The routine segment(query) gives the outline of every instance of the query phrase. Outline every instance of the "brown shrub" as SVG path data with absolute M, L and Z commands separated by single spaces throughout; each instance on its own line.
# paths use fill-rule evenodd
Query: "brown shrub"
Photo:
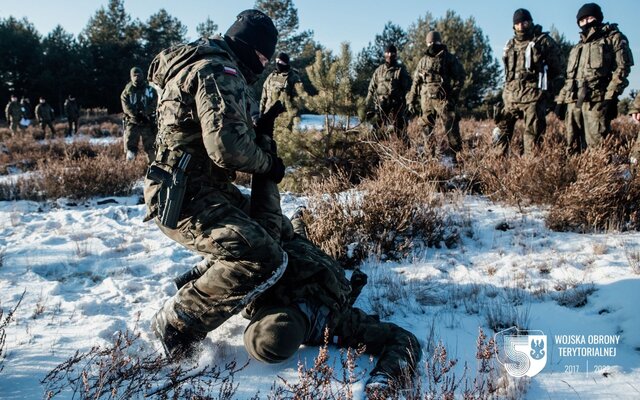
M 387 258 L 397 259 L 406 256 L 417 243 L 435 245 L 444 239 L 444 214 L 441 207 L 441 198 L 436 192 L 434 183 L 425 179 L 423 175 L 396 162 L 386 160 L 377 170 L 374 178 L 364 180 L 356 189 L 345 190 L 351 187 L 344 175 L 335 175 L 318 185 L 309 200 L 310 212 L 306 216 L 310 237 L 332 256 L 348 265 L 359 261 L 372 254 Z

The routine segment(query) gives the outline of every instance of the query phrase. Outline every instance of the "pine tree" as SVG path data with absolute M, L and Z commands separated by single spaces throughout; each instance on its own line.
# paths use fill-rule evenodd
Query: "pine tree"
M 381 34 L 376 35 L 373 43 L 369 42 L 368 46 L 362 50 L 357 56 L 357 60 L 355 65 L 356 77 L 355 92 L 361 96 L 366 96 L 369 82 L 375 70 L 384 60 L 384 52 L 387 46 L 391 44 L 395 45 L 399 53 L 403 50 L 407 43 L 407 34 L 400 26 L 389 21 L 385 25 Z
M 177 18 L 173 17 L 164 9 L 160 9 L 158 12 L 150 16 L 146 23 L 141 27 L 141 34 L 143 42 L 145 63 L 148 63 L 157 54 L 162 50 L 171 46 L 185 41 L 187 31 L 187 27 L 180 22 Z
M 202 37 L 208 37 L 212 36 L 216 34 L 218 30 L 218 25 L 208 16 L 207 15 L 207 19 L 203 22 L 197 25 L 196 28 L 197 33 Z
M 0 68 L 0 99 L 7 100 L 10 92 L 18 95 L 32 93 L 36 79 L 40 74 L 42 52 L 39 34 L 33 25 L 27 19 L 17 20 L 13 16 L 0 21 Z
M 306 104 L 309 109 L 319 114 L 325 115 L 325 129 L 324 152 L 328 155 L 333 134 L 340 122 L 337 116 L 347 117 L 345 128 L 349 129 L 349 118 L 355 115 L 360 104 L 353 90 L 354 76 L 352 54 L 348 43 L 342 43 L 340 57 L 335 57 L 330 50 L 317 50 L 315 62 L 306 69 L 311 82 L 317 90 L 317 94 L 306 96 Z

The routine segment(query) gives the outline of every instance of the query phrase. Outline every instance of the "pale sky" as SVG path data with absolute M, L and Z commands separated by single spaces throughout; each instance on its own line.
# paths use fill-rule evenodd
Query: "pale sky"
M 549 30 L 552 24 L 572 42 L 578 41 L 578 29 L 575 18 L 578 8 L 586 2 L 582 0 L 539 0 L 535 1 L 461 0 L 438 1 L 426 0 L 398 0 L 394 1 L 368 0 L 294 0 L 300 18 L 300 29 L 310 29 L 314 31 L 314 38 L 328 48 L 338 50 L 341 42 L 347 41 L 351 43 L 354 55 L 374 39 L 375 35 L 381 32 L 386 22 L 391 21 L 406 29 L 421 16 L 430 11 L 436 17 L 443 16 L 448 9 L 452 9 L 464 18 L 473 16 L 484 33 L 488 36 L 495 56 L 500 59 L 503 46 L 512 35 L 512 14 L 518 8 L 527 8 L 531 13 L 535 23 L 541 24 L 544 30 Z M 0 0 L 0 17 L 5 18 L 11 15 L 18 18 L 27 17 L 36 27 L 41 34 L 46 36 L 58 23 L 66 30 L 76 35 L 81 32 L 97 9 L 108 4 L 108 0 Z M 250 0 L 223 1 L 219 0 L 125 0 L 125 9 L 134 19 L 147 20 L 150 15 L 163 8 L 187 26 L 190 38 L 196 38 L 195 26 L 209 16 L 223 32 L 233 22 L 235 15 L 243 9 L 252 8 L 256 1 Z M 640 64 L 640 22 L 636 11 L 639 3 L 632 0 L 606 0 L 597 3 L 602 7 L 605 21 L 618 23 L 620 29 L 628 38 L 636 61 Z M 629 89 L 640 89 L 640 65 L 632 68 Z

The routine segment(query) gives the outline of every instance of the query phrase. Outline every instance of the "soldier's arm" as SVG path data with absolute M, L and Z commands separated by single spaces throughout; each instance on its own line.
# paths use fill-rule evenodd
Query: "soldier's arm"
M 120 98 L 121 102 L 122 110 L 126 117 L 131 118 L 135 118 L 136 114 L 136 112 L 133 108 L 132 104 L 130 104 L 129 100 L 128 85 L 127 85 L 121 94 Z
M 453 78 L 452 85 L 452 92 L 453 100 L 457 102 L 461 91 L 462 91 L 466 77 L 465 71 L 463 65 L 455 55 L 452 55 L 453 62 L 452 73 Z
M 406 68 L 404 65 L 401 66 L 400 81 L 403 93 L 406 95 L 410 89 L 411 87 L 412 82 L 411 77 Z
M 9 121 L 10 119 L 10 107 L 11 103 L 8 103 L 6 107 L 5 108 L 5 112 L 6 120 Z
M 271 76 L 271 74 L 270 74 L 265 81 L 262 88 L 261 98 L 260 102 L 260 106 L 259 108 L 260 114 L 264 113 L 266 110 L 266 105 L 268 98 L 268 89 Z
M 375 100 L 377 96 L 377 85 L 378 73 L 380 66 L 374 72 L 371 78 L 368 88 L 367 95 L 365 101 L 365 109 L 369 110 L 373 109 Z
M 415 105 L 418 100 L 420 92 L 420 87 L 422 84 L 422 77 L 421 73 L 423 61 L 425 59 L 421 59 L 418 64 L 414 72 L 412 85 L 410 90 L 406 97 L 406 101 L 408 106 Z
M 630 69 L 633 64 L 633 59 L 631 51 L 629 47 L 627 38 L 623 34 L 619 33 L 613 37 L 612 43 L 615 54 L 615 69 L 612 74 L 612 78 L 607 87 L 605 95 L 605 100 L 609 100 L 617 98 L 629 84 L 627 78 L 630 72 Z
M 208 67 L 206 67 L 198 72 L 194 82 L 196 107 L 202 130 L 203 142 L 209 156 L 216 165 L 230 170 L 251 173 L 265 173 L 270 169 L 272 161 L 270 156 L 258 147 L 255 141 L 255 134 L 247 119 L 244 98 L 245 84 L 239 73 L 235 75 Z
M 544 44 L 545 59 L 547 67 L 548 81 L 550 84 L 550 92 L 553 96 L 558 93 L 562 87 L 565 79 L 563 66 L 564 64 L 564 57 L 556 41 L 547 35 L 545 35 L 543 46 Z

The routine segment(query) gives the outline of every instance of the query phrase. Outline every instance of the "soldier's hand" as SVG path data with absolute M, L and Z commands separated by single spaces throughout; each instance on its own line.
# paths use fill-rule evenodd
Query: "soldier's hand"
M 272 155 L 272 163 L 270 168 L 265 175 L 272 181 L 276 183 L 280 183 L 285 175 L 285 166 L 281 158 L 274 155 Z
M 631 113 L 631 118 L 636 122 L 640 122 L 640 113 L 633 113 L 632 115 Z

